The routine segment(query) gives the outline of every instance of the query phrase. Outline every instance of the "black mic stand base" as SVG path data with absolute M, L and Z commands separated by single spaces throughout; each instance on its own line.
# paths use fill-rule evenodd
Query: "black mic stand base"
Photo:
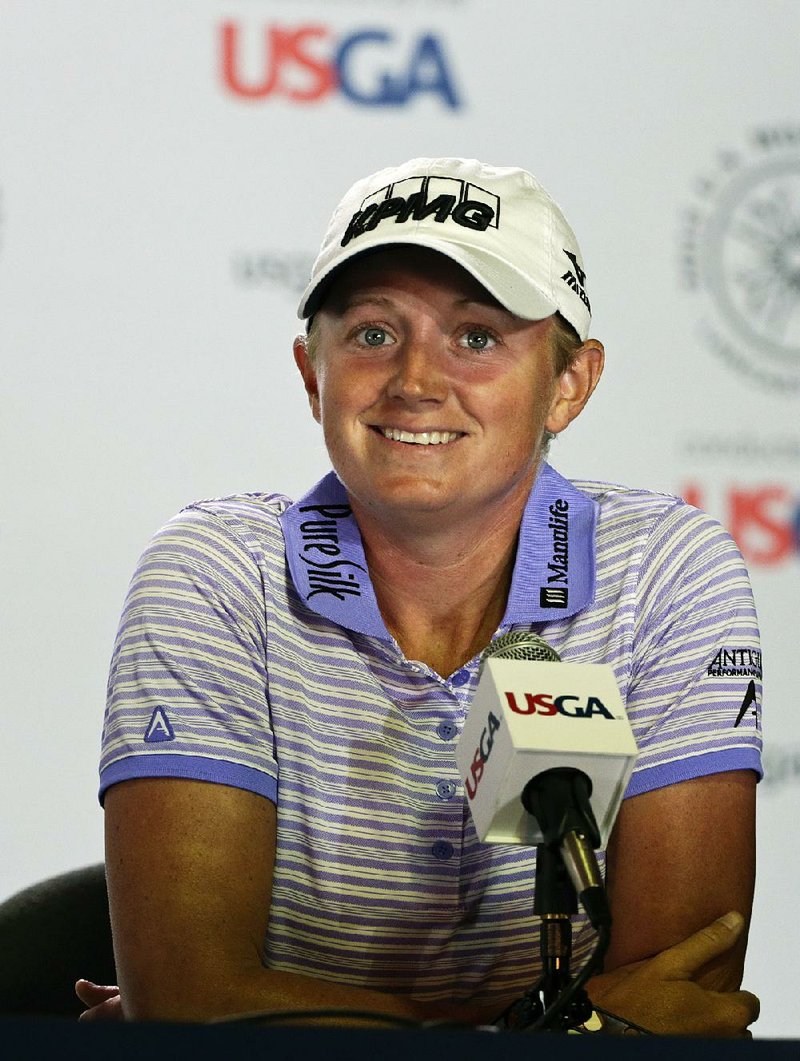
M 559 853 L 545 844 L 538 844 L 537 849 L 537 863 L 534 912 L 541 917 L 540 940 L 540 951 L 542 962 L 542 975 L 538 982 L 516 1000 L 501 1014 L 496 1023 L 504 1029 L 521 1032 L 528 1031 L 567 1032 L 580 1029 L 591 1019 L 593 1011 L 592 1002 L 582 988 L 564 1009 L 557 1012 L 553 1021 L 538 1027 L 545 1013 L 571 984 L 570 963 L 572 948 L 572 934 L 571 915 L 577 912 L 577 896 Z

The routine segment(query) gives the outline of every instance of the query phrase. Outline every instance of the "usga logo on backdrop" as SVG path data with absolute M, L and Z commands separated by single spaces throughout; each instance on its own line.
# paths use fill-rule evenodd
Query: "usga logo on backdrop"
M 400 107 L 420 96 L 432 97 L 448 108 L 459 109 L 462 105 L 442 37 L 428 31 L 399 37 L 393 30 L 371 27 L 339 32 L 318 23 L 284 26 L 275 24 L 259 27 L 227 21 L 220 26 L 220 59 L 223 84 L 231 93 L 246 100 L 264 100 L 271 97 L 282 97 L 298 104 L 315 104 L 337 91 L 355 105 Z
M 716 164 L 695 182 L 693 201 L 683 209 L 680 243 L 680 257 L 683 286 L 697 295 L 697 324 L 703 345 L 749 382 L 754 382 L 777 393 L 795 395 L 800 389 L 800 127 L 755 130 L 744 148 L 719 150 Z
M 746 562 L 752 567 L 774 567 L 795 559 L 800 551 L 800 495 L 785 483 L 773 482 L 761 484 L 733 485 L 694 480 L 683 486 L 680 493 L 684 500 L 717 516 L 735 540 Z

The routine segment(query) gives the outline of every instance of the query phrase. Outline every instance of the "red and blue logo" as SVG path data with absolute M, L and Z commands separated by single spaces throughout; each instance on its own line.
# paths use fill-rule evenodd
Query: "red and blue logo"
M 747 564 L 753 567 L 774 567 L 795 559 L 800 551 L 800 501 L 793 486 L 781 482 L 741 485 L 702 484 L 695 481 L 685 485 L 680 494 L 688 503 L 717 515 L 736 542 Z
M 246 31 L 237 21 L 226 21 L 220 28 L 221 75 L 226 89 L 241 99 L 257 101 L 280 97 L 298 104 L 315 104 L 338 92 L 353 104 L 371 107 L 402 107 L 421 97 L 432 97 L 451 110 L 460 109 L 463 105 L 441 37 L 429 31 L 402 38 L 391 30 L 380 28 L 362 28 L 341 34 L 320 23 L 308 23 L 290 27 L 273 24 L 263 27 L 260 42 L 257 34 Z
M 589 696 L 583 701 L 578 696 L 563 694 L 554 697 L 551 693 L 532 694 L 528 692 L 524 692 L 524 703 L 519 702 L 514 692 L 506 691 L 505 696 L 510 710 L 516 714 L 527 715 L 535 714 L 543 716 L 552 716 L 559 715 L 577 718 L 590 718 L 596 715 L 613 720 L 614 716 L 597 696 Z

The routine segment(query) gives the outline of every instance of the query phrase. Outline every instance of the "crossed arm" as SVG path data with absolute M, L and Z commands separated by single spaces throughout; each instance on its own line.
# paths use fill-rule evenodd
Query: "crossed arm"
M 668 1033 L 704 1035 L 742 1035 L 758 1015 L 758 1000 L 748 992 L 740 991 L 755 878 L 755 773 L 737 770 L 687 781 L 629 799 L 623 803 L 608 850 L 607 884 L 614 920 L 612 941 L 605 963 L 606 972 L 592 981 L 589 992 L 595 1003 L 653 1030 Z M 741 915 L 731 926 L 711 923 L 733 911 Z
M 480 1023 L 497 1015 L 477 1007 L 426 1007 L 410 999 L 263 968 L 260 955 L 266 932 L 275 848 L 276 816 L 274 804 L 252 793 L 204 782 L 160 778 L 123 781 L 106 794 L 106 863 L 120 994 L 80 981 L 77 989 L 93 1020 L 124 1011 L 126 1019 L 201 1020 L 244 1012 L 332 1008 L 355 1009 L 419 1020 L 448 1019 Z M 693 1035 L 743 1035 L 758 1013 L 758 1001 L 747 992 L 739 991 L 754 878 L 754 775 L 745 771 L 713 775 L 635 797 L 624 802 L 608 853 L 608 884 L 615 925 L 605 972 L 590 982 L 590 995 L 598 1005 L 660 1033 Z M 738 911 L 743 918 L 716 921 L 729 911 Z

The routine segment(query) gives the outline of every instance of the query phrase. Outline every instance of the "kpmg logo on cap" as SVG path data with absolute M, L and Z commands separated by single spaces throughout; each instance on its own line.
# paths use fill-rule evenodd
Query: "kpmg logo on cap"
M 338 91 L 349 102 L 362 106 L 405 106 L 419 96 L 433 96 L 450 109 L 459 109 L 463 106 L 441 36 L 428 32 L 405 34 L 372 26 L 343 32 L 317 22 L 288 26 L 274 24 L 263 27 L 261 34 L 244 32 L 238 21 L 225 21 L 220 28 L 220 55 L 222 82 L 227 90 L 242 99 L 257 101 L 281 97 L 295 104 L 314 105 Z
M 706 347 L 744 377 L 781 394 L 796 394 L 800 389 L 800 127 L 755 130 L 745 148 L 719 150 L 716 165 L 696 181 L 694 202 L 684 210 L 681 237 L 681 263 L 684 288 L 698 294 L 698 329 Z
M 489 227 L 499 228 L 500 200 L 498 196 L 461 179 L 428 175 L 410 177 L 384 187 L 365 199 L 360 209 L 353 214 L 341 242 L 344 247 L 353 239 L 378 227 L 382 222 L 390 221 L 396 224 L 403 224 L 409 221 L 417 222 L 430 217 L 437 223 L 451 222 L 471 230 L 484 231 Z

